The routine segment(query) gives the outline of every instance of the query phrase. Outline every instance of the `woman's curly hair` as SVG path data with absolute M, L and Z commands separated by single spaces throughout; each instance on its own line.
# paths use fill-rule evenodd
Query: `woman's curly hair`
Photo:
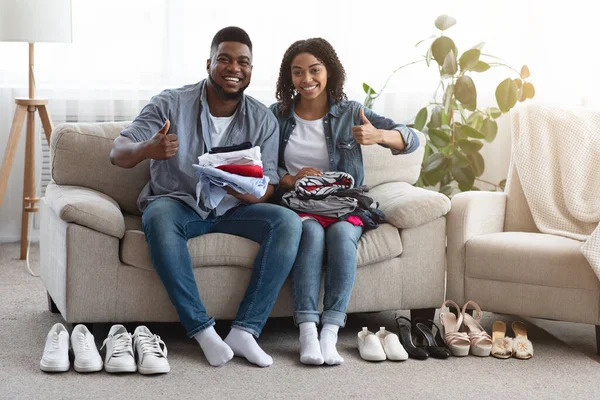
M 291 69 L 291 63 L 296 56 L 302 53 L 310 53 L 322 63 L 323 63 L 328 73 L 328 78 L 326 87 L 328 98 L 333 100 L 335 104 L 347 99 L 347 97 L 343 90 L 346 74 L 336 52 L 329 42 L 321 38 L 311 38 L 309 39 L 296 41 L 285 52 L 281 65 L 276 88 L 276 98 L 279 103 L 279 114 L 283 116 L 288 115 L 297 93 L 292 82 Z

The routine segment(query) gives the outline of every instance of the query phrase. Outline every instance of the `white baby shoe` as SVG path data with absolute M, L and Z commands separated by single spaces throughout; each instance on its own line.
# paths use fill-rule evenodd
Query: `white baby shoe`
M 363 330 L 358 333 L 358 347 L 360 356 L 365 360 L 370 361 L 381 361 L 386 360 L 386 354 L 382 346 L 380 339 L 376 335 L 369 331 L 366 326 L 361 329 Z
M 43 356 L 40 362 L 40 370 L 47 372 L 63 372 L 68 371 L 70 367 L 69 354 L 69 333 L 62 323 L 56 323 L 51 329 L 47 335 L 44 349 Z

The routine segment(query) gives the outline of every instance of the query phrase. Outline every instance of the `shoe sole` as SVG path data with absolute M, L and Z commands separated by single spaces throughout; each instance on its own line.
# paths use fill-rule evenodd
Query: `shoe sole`
M 457 346 L 450 346 L 449 344 L 448 348 L 450 349 L 452 356 L 457 357 L 464 357 L 468 355 L 470 350 L 470 346 L 459 347 Z
M 490 355 L 491 351 L 491 345 L 490 347 L 482 348 L 471 346 L 470 351 L 471 354 L 480 357 L 487 357 Z
M 83 373 L 97 372 L 102 370 L 103 364 L 88 366 L 79 366 L 76 361 L 74 364 L 74 369 L 76 372 Z
M 114 367 L 109 365 L 105 365 L 104 368 L 106 372 L 111 373 L 129 373 L 136 372 L 137 370 L 137 366 L 129 367 L 124 367 L 118 366 L 120 367 Z
M 137 367 L 139 373 L 144 375 L 159 374 L 169 373 L 170 371 L 170 366 L 164 367 L 155 367 L 157 368 L 139 366 Z
M 45 372 L 65 372 L 69 370 L 70 368 L 70 362 L 65 365 L 57 365 L 59 366 L 51 365 L 47 365 L 41 361 L 40 362 L 40 369 Z

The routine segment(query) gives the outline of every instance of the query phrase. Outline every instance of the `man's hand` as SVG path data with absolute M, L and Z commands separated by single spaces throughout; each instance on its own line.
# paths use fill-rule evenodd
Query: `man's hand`
M 364 109 L 360 109 L 360 114 L 362 122 L 362 125 L 352 127 L 352 132 L 357 143 L 364 145 L 371 145 L 381 143 L 383 142 L 383 132 L 374 127 L 366 117 L 364 113 Z
M 170 121 L 166 119 L 166 122 L 162 129 L 157 132 L 151 139 L 146 142 L 146 151 L 147 157 L 156 160 L 165 160 L 173 158 L 177 152 L 178 148 L 178 139 L 176 134 L 168 134 L 170 126 Z

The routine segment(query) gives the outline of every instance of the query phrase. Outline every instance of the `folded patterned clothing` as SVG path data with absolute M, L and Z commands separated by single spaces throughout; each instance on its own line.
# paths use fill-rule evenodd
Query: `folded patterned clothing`
M 318 200 L 323 199 L 336 192 L 354 187 L 354 178 L 349 173 L 334 171 L 329 171 L 320 176 L 309 176 L 303 177 L 297 180 L 295 186 L 295 191 L 299 199 L 311 199 Z
M 206 153 L 199 157 L 198 158 L 198 165 L 203 166 L 210 166 L 217 167 L 223 165 L 232 165 L 230 164 L 238 165 L 263 166 L 261 159 L 261 154 L 259 145 L 250 149 L 228 152 L 212 154 Z
M 211 154 L 221 153 L 225 153 L 242 150 L 250 149 L 253 147 L 251 143 L 252 142 L 243 142 L 243 143 L 236 145 L 230 146 L 214 147 L 208 152 Z
M 266 175 L 261 178 L 247 177 L 233 174 L 211 166 L 202 166 L 193 164 L 195 174 L 200 178 L 196 188 L 196 193 L 199 203 L 200 208 L 204 210 L 212 210 L 217 209 L 216 215 L 222 215 L 226 210 L 220 212 L 218 207 L 227 195 L 225 188 L 227 185 L 237 192 L 243 194 L 249 193 L 259 198 L 263 196 L 267 190 L 269 179 Z M 229 206 L 231 201 L 226 202 Z
M 329 196 L 319 200 L 311 199 L 300 199 L 295 192 L 290 191 L 284 194 L 282 198 L 282 205 L 298 212 L 313 214 L 338 218 L 342 216 L 350 213 L 356 210 L 358 201 L 356 199 L 348 197 L 341 197 Z
M 357 199 L 358 203 L 358 207 L 364 209 L 370 209 L 373 204 L 374 204 L 374 200 L 370 197 L 366 196 L 365 193 L 369 191 L 368 187 L 364 185 L 358 187 L 339 191 L 331 194 L 332 196 L 343 197 L 351 197 Z M 378 204 L 375 205 L 378 207 Z
M 385 214 L 381 210 L 374 208 L 366 209 L 356 208 L 354 211 L 348 214 L 341 217 L 342 220 L 348 220 L 349 218 L 356 217 L 360 218 L 364 225 L 364 230 L 375 229 L 381 224 L 385 222 Z
M 215 168 L 234 174 L 249 177 L 261 178 L 264 176 L 263 167 L 256 165 L 243 165 L 230 164 L 226 165 L 221 165 Z
M 332 224 L 340 221 L 340 218 L 328 217 L 314 214 L 304 213 L 298 213 L 299 216 L 303 221 L 307 219 L 313 219 L 320 223 L 325 229 Z M 350 216 L 345 220 L 355 226 L 362 226 L 364 225 L 360 218 L 356 216 Z

